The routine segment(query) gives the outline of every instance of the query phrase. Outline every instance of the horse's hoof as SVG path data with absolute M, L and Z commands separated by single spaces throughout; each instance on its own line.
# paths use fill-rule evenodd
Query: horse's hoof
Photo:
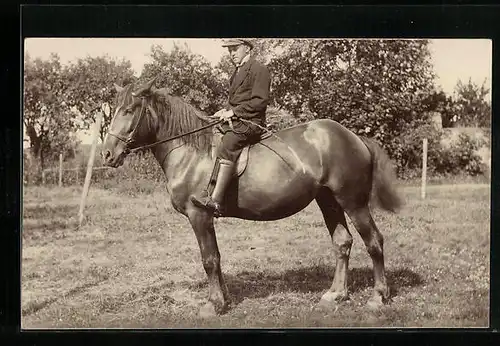
M 200 308 L 199 312 L 199 316 L 204 319 L 213 317 L 217 316 L 217 313 L 213 303 L 209 302 L 208 302 Z
M 328 308 L 337 306 L 340 302 L 344 301 L 349 299 L 347 293 L 345 292 L 337 292 L 327 291 L 321 298 L 318 304 L 318 307 L 323 308 Z

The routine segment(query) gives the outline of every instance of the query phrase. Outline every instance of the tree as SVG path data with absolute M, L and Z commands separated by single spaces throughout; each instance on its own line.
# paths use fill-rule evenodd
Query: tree
M 230 58 L 231 57 L 227 54 L 226 54 L 222 56 L 220 60 L 216 65 L 214 69 L 214 73 L 220 81 L 222 83 L 227 83 L 227 85 L 226 90 L 229 85 L 229 81 L 232 74 L 235 70 L 235 68 L 234 64 Z
M 57 55 L 52 54 L 48 60 L 37 59 L 33 60 L 27 54 L 25 58 L 24 81 L 24 107 L 23 124 L 30 143 L 31 157 L 38 161 L 39 169 L 44 169 L 46 159 L 53 159 L 54 155 L 70 152 L 74 143 L 74 139 L 71 134 L 74 125 L 70 109 L 64 97 L 66 86 L 63 77 L 64 73 Z
M 254 42 L 255 46 L 253 52 L 256 58 L 267 65 L 270 70 L 272 79 L 271 88 L 271 103 L 278 108 L 285 108 L 292 116 L 297 117 L 303 110 L 302 104 L 309 94 L 308 83 L 310 80 L 310 68 L 314 61 L 305 55 L 311 45 L 311 40 L 291 39 L 259 39 Z
M 162 47 L 154 45 L 151 49 L 151 56 L 152 62 L 145 64 L 143 72 L 141 75 L 141 80 L 146 80 L 154 77 L 158 78 L 156 82 L 160 87 L 165 87 L 170 95 L 182 97 L 188 103 L 209 114 L 213 114 L 225 104 L 226 100 L 226 94 L 227 72 L 222 63 L 214 69 L 210 64 L 203 56 L 193 53 L 186 47 L 182 47 L 176 44 L 173 49 L 168 53 L 163 51 Z
M 67 84 L 67 88 L 65 93 L 66 101 L 76 112 L 80 121 L 79 125 L 80 129 L 88 129 L 95 121 L 95 110 L 100 108 L 103 103 L 106 102 L 113 106 L 113 100 L 116 94 L 114 83 L 121 85 L 127 84 L 135 80 L 134 71 L 132 70 L 130 61 L 126 60 L 117 61 L 106 56 L 100 56 L 98 57 L 88 57 L 84 59 L 79 59 L 74 63 L 69 65 L 65 70 L 65 79 Z M 107 132 L 114 113 L 112 109 L 109 116 L 104 115 L 101 128 L 100 135 L 101 140 L 103 140 Z
M 372 137 L 383 144 L 393 158 L 398 158 L 401 141 L 397 138 L 408 129 L 428 122 L 428 115 L 422 102 L 433 90 L 433 76 L 427 40 L 329 40 L 287 39 L 285 40 L 268 40 L 258 45 L 259 49 L 258 54 L 267 55 L 268 64 L 272 77 L 272 93 L 273 103 L 291 113 L 299 121 L 314 118 L 329 118 L 337 121 L 356 133 Z
M 443 91 L 435 91 L 422 101 L 422 105 L 426 112 L 436 112 L 440 114 L 442 121 L 442 127 L 444 128 L 451 127 L 454 122 L 454 118 L 458 111 L 458 106 L 451 96 L 449 96 Z
M 455 88 L 457 108 L 457 116 L 456 123 L 461 126 L 480 127 L 491 127 L 491 104 L 486 99 L 487 94 L 488 96 L 490 90 L 485 86 L 485 80 L 481 86 L 474 83 L 469 79 L 468 83 L 464 84 L 459 80 Z

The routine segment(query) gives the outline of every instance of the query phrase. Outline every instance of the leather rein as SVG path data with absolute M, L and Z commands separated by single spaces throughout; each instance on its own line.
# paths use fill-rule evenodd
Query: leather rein
M 131 153 L 150 148 L 160 144 L 168 142 L 206 129 L 214 126 L 224 121 L 222 120 L 218 120 L 196 129 L 192 130 L 188 132 L 173 136 L 166 139 L 160 140 L 150 144 L 135 147 L 131 148 L 135 141 L 135 136 L 143 117 L 145 116 L 146 111 L 149 106 L 147 105 L 147 101 L 145 96 L 141 96 L 142 101 L 141 104 L 141 110 L 137 121 L 132 131 L 128 137 L 125 137 L 119 134 L 112 133 L 111 131 L 108 131 L 108 134 L 112 136 L 125 143 L 125 150 L 127 153 Z

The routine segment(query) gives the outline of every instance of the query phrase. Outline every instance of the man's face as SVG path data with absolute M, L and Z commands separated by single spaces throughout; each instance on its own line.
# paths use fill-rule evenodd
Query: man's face
M 229 54 L 231 59 L 235 65 L 239 65 L 245 56 L 246 56 L 250 49 L 247 45 L 243 44 L 239 44 L 241 45 L 233 46 L 229 46 L 228 48 Z

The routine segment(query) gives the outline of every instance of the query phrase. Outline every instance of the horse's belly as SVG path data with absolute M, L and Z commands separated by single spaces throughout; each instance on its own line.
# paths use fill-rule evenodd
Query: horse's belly
M 275 177 L 271 175 L 267 176 L 262 175 L 257 178 L 239 181 L 235 190 L 237 193 L 232 203 L 230 202 L 229 206 L 232 210 L 233 216 L 254 220 L 275 220 L 287 217 L 300 211 L 306 207 L 315 198 L 319 186 L 313 178 L 307 175 L 294 175 Z
M 244 173 L 230 190 L 230 195 L 227 205 L 233 216 L 255 220 L 274 220 L 283 218 L 296 213 L 306 207 L 315 197 L 320 186 L 320 182 L 324 172 L 317 149 L 310 143 L 303 140 L 302 134 L 304 129 L 299 127 L 281 135 L 284 140 L 272 142 L 266 146 L 254 146 L 249 153 L 249 163 Z

